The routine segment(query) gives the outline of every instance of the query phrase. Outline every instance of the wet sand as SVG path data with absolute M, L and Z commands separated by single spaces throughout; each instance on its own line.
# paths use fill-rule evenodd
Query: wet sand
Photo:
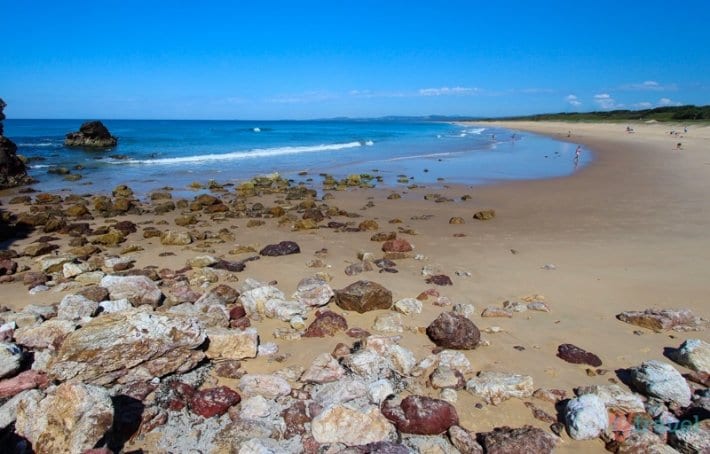
M 360 214 L 362 218 L 333 218 L 340 222 L 376 219 L 380 232 L 413 229 L 416 234 L 398 233 L 413 244 L 424 260 L 397 260 L 397 274 L 370 272 L 348 277 L 342 270 L 356 261 L 359 250 L 381 255 L 381 242 L 369 241 L 373 232 L 336 232 L 329 228 L 292 232 L 288 224 L 279 226 L 278 219 L 264 219 L 265 225 L 247 228 L 248 219 L 228 219 L 214 223 L 207 214 L 200 214 L 197 230 L 231 229 L 237 241 L 210 245 L 209 254 L 234 260 L 255 254 L 230 255 L 235 243 L 254 246 L 257 251 L 266 244 L 287 240 L 297 241 L 302 253 L 283 257 L 265 257 L 247 264 L 246 270 L 236 275 L 240 282 L 225 282 L 236 287 L 248 277 L 263 281 L 278 280 L 277 286 L 289 297 L 299 280 L 322 270 L 332 275 L 331 287 L 341 288 L 360 279 L 374 280 L 391 290 L 395 300 L 415 296 L 433 286 L 425 283 L 421 267 L 431 265 L 450 277 L 455 285 L 436 288 L 453 302 L 475 304 L 475 322 L 491 345 L 465 352 L 475 371 L 494 370 L 532 375 L 536 388 L 564 388 L 570 396 L 576 386 L 608 383 L 616 369 L 632 367 L 648 359 L 663 359 L 663 347 L 676 347 L 687 338 L 710 340 L 707 332 L 655 333 L 617 321 L 617 312 L 650 308 L 688 308 L 707 319 L 710 260 L 710 213 L 707 200 L 710 187 L 710 127 L 693 127 L 681 139 L 667 134 L 674 126 L 634 124 L 635 134 L 626 134 L 624 124 L 595 124 L 511 122 L 494 124 L 517 130 L 535 132 L 578 142 L 586 153 L 594 153 L 594 162 L 571 176 L 548 180 L 522 181 L 472 187 L 457 185 L 440 188 L 356 189 L 333 193 L 334 199 L 323 203 Z M 332 351 L 338 342 L 353 343 L 344 335 L 324 339 L 274 340 L 270 333 L 286 323 L 268 320 L 254 323 L 263 342 L 276 342 L 285 360 L 281 362 L 260 358 L 245 361 L 242 367 L 249 372 L 268 372 L 292 365 L 308 366 L 319 353 Z M 139 232 L 129 235 L 127 243 L 106 250 L 116 254 L 128 244 L 140 244 L 145 250 L 133 253 L 137 268 L 151 265 L 176 269 L 183 266 L 188 258 L 205 254 L 191 246 L 161 246 L 159 239 L 142 239 L 141 224 L 147 222 L 161 229 L 185 230 L 171 222 L 177 212 L 164 215 L 120 216 L 139 224 Z M 456 404 L 463 427 L 479 433 L 503 425 L 515 427 L 528 423 L 546 429 L 549 425 L 534 419 L 521 400 L 512 399 L 498 406 L 474 407 L 480 400 L 461 390 Z M 412 350 L 419 361 L 435 347 L 422 331 L 444 309 L 425 302 L 422 314 L 407 317 L 401 345 Z M 517 312 L 511 319 L 479 317 L 484 307 L 529 295 L 542 295 L 552 312 Z M 17 309 L 29 303 L 58 303 L 64 294 L 51 291 L 31 296 L 20 281 L 0 285 L 4 305 Z M 599 355 L 606 375 L 588 376 L 585 366 L 568 364 L 556 357 L 557 346 L 569 342 Z M 603 452 L 602 441 L 575 442 L 565 434 L 557 452 Z M 363 314 L 347 313 L 348 325 L 371 330 L 379 311 Z M 306 264 L 320 248 L 327 248 L 326 268 L 308 268 Z M 495 208 L 497 217 L 487 222 L 472 219 L 474 211 Z M 9 246 L 19 251 L 43 233 L 38 232 Z M 440 204 L 423 198 L 432 191 L 454 200 Z M 556 414 L 552 404 L 528 398 L 548 413 Z M 268 207 L 278 195 L 248 200 L 248 204 L 259 201 Z M 3 210 L 25 210 L 25 206 L 8 206 L 6 197 L 2 197 Z M 453 216 L 463 217 L 466 224 L 448 224 Z M 36 266 L 33 259 L 19 258 L 20 265 Z M 402 194 L 401 200 L 386 199 L 393 191 Z M 423 393 L 438 396 L 436 389 L 422 388 Z M 485 333 L 486 328 L 501 327 L 500 333 Z M 174 252 L 176 256 L 158 257 L 164 250 Z M 98 217 L 92 222 L 96 227 L 107 222 Z M 677 141 L 682 143 L 682 151 L 675 150 Z M 398 217 L 403 223 L 388 223 Z M 154 224 L 165 219 L 167 225 Z

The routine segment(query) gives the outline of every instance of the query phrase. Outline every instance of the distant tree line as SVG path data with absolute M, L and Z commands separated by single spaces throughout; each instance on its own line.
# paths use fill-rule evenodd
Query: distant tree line
M 501 118 L 489 118 L 486 120 L 527 120 L 536 121 L 553 120 L 576 121 L 627 121 L 631 120 L 646 121 L 652 120 L 661 121 L 681 121 L 710 120 L 710 105 L 701 106 L 687 105 L 682 106 L 672 106 L 660 107 L 652 109 L 636 110 L 620 110 L 589 112 L 578 112 L 570 113 L 566 112 L 507 117 Z

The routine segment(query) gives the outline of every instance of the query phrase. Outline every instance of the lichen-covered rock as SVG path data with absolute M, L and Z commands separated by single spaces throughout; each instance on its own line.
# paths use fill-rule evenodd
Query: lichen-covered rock
M 444 312 L 437 317 L 426 329 L 427 334 L 432 341 L 438 346 L 450 349 L 472 349 L 476 347 L 480 340 L 480 332 L 474 323 L 464 316 L 451 312 Z
M 710 373 L 710 344 L 700 339 L 689 339 L 681 344 L 679 348 L 671 351 L 669 357 L 677 363 L 696 371 L 704 373 Z
M 633 385 L 641 392 L 650 396 L 658 398 L 666 402 L 672 402 L 684 407 L 690 405 L 691 392 L 687 383 L 680 373 L 672 365 L 659 361 L 651 360 L 643 363 L 640 366 L 630 369 L 630 379 Z
M 586 440 L 596 438 L 608 429 L 609 421 L 608 413 L 603 401 L 597 396 L 593 394 L 586 394 L 570 400 L 565 409 L 565 421 L 569 435 L 576 440 Z
M 134 305 L 149 305 L 155 307 L 162 301 L 163 295 L 157 284 L 147 277 L 142 275 L 134 276 L 125 276 L 107 275 L 102 278 L 100 285 L 108 290 L 112 299 L 116 300 L 121 299 L 127 299 Z
M 196 350 L 206 339 L 205 333 L 197 320 L 193 318 L 174 314 L 158 314 L 139 308 L 103 315 L 94 319 L 79 329 L 67 335 L 50 366 L 50 373 L 53 378 L 63 381 L 76 380 L 97 384 L 107 384 L 115 381 L 130 382 L 142 379 L 148 380 L 175 372 L 185 372 L 193 368 L 204 356 L 203 352 Z
M 28 439 L 37 454 L 52 454 L 61 452 L 72 453 L 81 453 L 94 447 L 113 424 L 113 407 L 108 391 L 103 388 L 79 383 L 62 383 L 53 394 L 46 397 L 35 406 L 28 399 L 18 404 L 16 428 L 18 434 Z
M 465 388 L 471 393 L 482 398 L 489 404 L 497 405 L 502 402 L 511 398 L 526 398 L 531 396 L 534 390 L 532 377 L 524 375 L 489 371 L 482 371 L 474 378 L 468 381 Z
M 347 446 L 361 445 L 392 440 L 396 437 L 396 431 L 394 427 L 375 406 L 365 406 L 361 407 L 345 404 L 338 404 L 325 409 L 312 420 L 312 434 L 315 440 L 320 443 L 341 443 Z
M 458 425 L 458 416 L 454 406 L 445 401 L 424 396 L 411 395 L 403 399 L 399 405 L 389 401 L 385 401 L 382 406 L 382 414 L 394 424 L 400 432 L 423 435 L 437 435 L 445 432 L 453 425 Z
M 393 303 L 392 298 L 392 293 L 380 284 L 371 281 L 361 280 L 335 292 L 336 304 L 341 308 L 345 310 L 356 311 L 360 313 L 381 309 L 390 309 Z
M 547 454 L 552 453 L 559 439 L 542 430 L 531 426 L 525 426 L 520 428 L 500 427 L 496 428 L 491 432 L 481 434 L 481 438 L 484 449 L 487 454 L 525 454 L 529 453 L 542 454 Z

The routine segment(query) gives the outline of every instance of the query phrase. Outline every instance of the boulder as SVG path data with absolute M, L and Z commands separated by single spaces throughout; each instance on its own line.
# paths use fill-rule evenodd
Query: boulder
M 37 454 L 66 452 L 67 453 L 81 453 L 94 447 L 111 427 L 113 420 L 113 407 L 108 391 L 103 388 L 79 383 L 64 383 L 58 386 L 54 394 L 46 397 L 35 405 L 32 400 L 24 400 L 18 406 L 17 411 L 16 432 L 30 441 L 33 449 Z
M 520 428 L 500 427 L 495 428 L 492 432 L 483 433 L 480 437 L 484 448 L 487 454 L 525 454 L 529 453 L 542 454 L 549 454 L 553 451 L 558 441 L 557 438 L 541 429 L 530 426 L 525 426 Z
M 633 413 L 645 413 L 644 401 L 641 396 L 632 392 L 624 390 L 621 386 L 614 384 L 608 384 L 606 385 L 592 385 L 576 388 L 575 393 L 579 396 L 587 394 L 591 394 L 595 395 L 601 399 L 609 410 L 626 414 Z
M 587 440 L 597 438 L 608 429 L 609 421 L 608 413 L 603 401 L 597 396 L 593 394 L 586 394 L 570 400 L 565 409 L 565 421 L 569 435 L 576 440 Z
M 449 349 L 466 350 L 475 348 L 478 344 L 480 340 L 480 331 L 472 321 L 463 316 L 453 312 L 443 312 L 427 327 L 426 332 L 429 337 L 437 346 Z
M 416 395 L 411 395 L 403 399 L 399 405 L 395 404 L 391 401 L 385 401 L 382 406 L 382 414 L 394 424 L 400 432 L 422 435 L 437 435 L 446 432 L 452 425 L 458 425 L 458 416 L 455 407 L 446 401 Z
M 142 308 L 138 308 L 99 316 L 77 330 L 68 334 L 49 366 L 51 376 L 59 381 L 78 380 L 94 384 L 109 384 L 116 381 L 124 383 L 161 377 L 174 372 L 185 372 L 191 369 L 204 358 L 204 353 L 195 349 L 201 346 L 206 338 L 205 333 L 196 319 L 176 314 L 156 314 Z
M 89 121 L 82 124 L 78 132 L 74 132 L 68 133 L 65 137 L 64 145 L 70 147 L 103 148 L 111 148 L 117 145 L 118 139 L 110 134 L 109 130 L 99 121 Z
M 374 310 L 382 309 L 386 310 L 390 309 L 393 303 L 392 298 L 392 293 L 380 284 L 371 281 L 361 280 L 335 292 L 336 304 L 341 308 L 345 310 L 356 311 L 359 313 L 363 313 Z
M 630 380 L 634 387 L 644 394 L 663 400 L 665 402 L 671 402 L 686 408 L 690 403 L 691 395 L 691 391 L 687 383 L 681 374 L 670 364 L 655 360 L 643 362 L 640 366 L 630 369 Z

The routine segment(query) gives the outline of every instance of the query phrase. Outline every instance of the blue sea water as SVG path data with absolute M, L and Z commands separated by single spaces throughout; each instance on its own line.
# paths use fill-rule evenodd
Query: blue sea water
M 19 153 L 29 159 L 29 173 L 40 182 L 33 187 L 43 191 L 106 192 L 119 184 L 127 184 L 140 193 L 168 186 L 181 190 L 194 181 L 207 183 L 211 178 L 221 183 L 238 183 L 255 175 L 276 172 L 300 182 L 310 177 L 319 182 L 318 173 L 330 173 L 338 178 L 354 173 L 368 173 L 382 176 L 386 186 L 397 186 L 398 175 L 407 175 L 411 183 L 424 184 L 448 183 L 483 184 L 504 180 L 547 178 L 568 175 L 591 160 L 590 153 L 584 153 L 577 167 L 574 162 L 576 144 L 553 140 L 545 137 L 483 125 L 467 126 L 443 122 L 366 120 L 290 121 L 213 121 L 109 120 L 103 122 L 119 140 L 117 148 L 100 151 L 63 147 L 64 134 L 79 129 L 80 120 L 5 120 L 5 135 L 17 143 Z M 71 170 L 84 178 L 75 182 L 66 181 L 63 176 L 48 172 L 55 167 L 73 168 L 82 165 L 82 170 Z M 303 171 L 309 172 L 307 176 L 298 176 Z

